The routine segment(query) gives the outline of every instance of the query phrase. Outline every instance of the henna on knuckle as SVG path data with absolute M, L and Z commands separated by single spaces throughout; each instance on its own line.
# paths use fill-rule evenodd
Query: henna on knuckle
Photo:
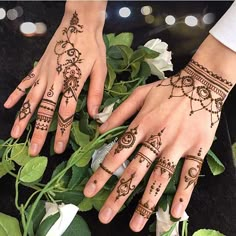
M 139 159 L 139 163 L 142 164 L 142 163 L 146 163 L 146 168 L 149 168 L 153 162 L 149 157 L 140 152 L 138 152 L 134 157 L 134 159 L 138 159 L 137 158 Z
M 140 200 L 138 205 L 135 211 L 137 213 L 144 217 L 144 219 L 149 219 L 152 214 L 153 213 L 155 209 L 155 204 L 154 206 L 149 203 L 149 200 L 145 201 L 144 203 Z

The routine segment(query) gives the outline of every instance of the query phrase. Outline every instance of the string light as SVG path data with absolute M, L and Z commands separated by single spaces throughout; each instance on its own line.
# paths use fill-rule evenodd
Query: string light
M 146 16 L 146 15 L 150 15 L 152 12 L 152 7 L 150 6 L 143 6 L 141 9 L 141 13 Z
M 127 7 L 122 7 L 121 9 L 120 7 L 119 14 L 120 16 L 124 18 L 126 18 L 130 16 L 131 14 L 131 10 Z
M 0 20 L 4 19 L 6 17 L 6 13 L 5 9 L 1 8 L 0 9 Z
M 191 27 L 193 27 L 197 25 L 198 23 L 198 19 L 194 16 L 189 15 L 191 16 L 186 16 L 185 20 L 185 24 Z
M 176 18 L 172 15 L 168 15 L 167 17 L 166 15 L 165 21 L 167 25 L 174 25 L 176 21 Z

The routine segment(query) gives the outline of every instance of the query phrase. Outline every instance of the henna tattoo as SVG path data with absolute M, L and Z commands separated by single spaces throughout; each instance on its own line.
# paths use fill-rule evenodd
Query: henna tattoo
M 54 85 L 52 85 L 47 94 L 48 97 L 53 97 L 54 95 Z
M 40 130 L 43 131 L 47 131 L 49 127 L 49 125 L 47 124 L 43 124 L 39 122 L 41 121 L 36 120 L 35 128 Z
M 131 148 L 134 144 L 136 140 L 137 130 L 138 127 L 134 127 L 136 128 L 131 128 L 129 131 L 125 132 L 122 136 L 118 141 L 118 146 L 115 150 L 115 154 L 119 153 L 124 149 Z
M 148 162 L 146 164 L 146 166 L 148 169 L 152 163 L 151 158 L 150 160 L 147 156 L 140 152 L 138 152 L 134 158 L 135 160 L 138 156 L 139 158 L 140 156 L 139 163 L 143 163 L 144 161 Z
M 27 76 L 21 81 L 23 82 L 29 80 L 35 77 L 35 75 L 32 71 L 34 70 L 31 70 Z
M 158 196 L 157 195 L 159 192 L 161 188 L 161 184 L 160 184 L 156 187 L 155 188 L 156 184 L 156 181 L 154 181 L 150 188 L 149 193 L 150 194 L 152 194 L 154 192 L 154 196 Z M 155 190 L 155 192 L 153 191 Z
M 26 93 L 26 91 L 22 89 L 18 86 L 17 85 L 16 89 L 23 93 Z
M 121 196 L 125 196 L 129 194 L 129 193 L 131 193 L 129 192 L 134 190 L 136 186 L 132 184 L 132 182 L 134 178 L 136 173 L 134 172 L 135 173 L 131 174 L 130 178 L 127 180 L 123 179 L 125 178 L 120 179 L 119 184 L 116 191 L 117 191 L 117 195 L 115 201 L 117 201 Z
M 94 180 L 93 183 L 96 184 L 97 184 L 97 180 Z
M 155 207 L 150 207 L 149 205 L 149 201 L 148 201 L 143 204 L 140 200 L 139 203 L 135 211 L 146 219 L 149 219 L 151 215 L 155 209 Z
M 160 152 L 160 148 L 162 144 L 161 139 L 161 135 L 163 134 L 164 130 L 164 129 L 156 135 L 151 135 L 149 139 L 143 143 L 144 146 L 149 149 L 157 156 L 158 156 Z
M 161 173 L 161 175 L 167 172 L 168 173 L 168 177 L 171 178 L 173 176 L 176 166 L 173 161 L 172 163 L 168 158 L 166 161 L 165 157 L 161 157 L 158 161 L 157 165 L 155 166 L 154 171 L 158 169 L 160 169 Z
M 162 81 L 157 87 L 162 86 L 172 86 L 171 94 L 168 99 L 175 97 L 182 97 L 184 96 L 190 99 L 190 116 L 199 111 L 204 110 L 210 113 L 211 123 L 212 128 L 214 124 L 219 122 L 221 110 L 222 110 L 223 103 L 229 91 L 232 86 L 232 83 L 215 74 L 192 59 L 189 64 L 179 73 L 177 75 L 170 78 L 170 82 L 166 81 Z
M 191 160 L 195 162 L 196 163 L 196 167 L 191 167 L 188 171 L 186 176 L 185 177 L 185 181 L 187 184 L 188 185 L 184 188 L 187 189 L 190 185 L 194 184 L 192 185 L 196 186 L 199 174 L 200 174 L 201 169 L 203 162 L 202 158 L 198 157 L 201 155 L 201 148 L 198 153 L 198 156 L 187 155 L 186 158 L 186 160 Z
M 111 175 L 113 175 L 113 172 L 111 171 L 107 168 L 101 163 L 100 162 L 100 167 L 106 172 Z
M 31 105 L 29 101 L 29 100 L 25 102 L 24 102 L 19 112 L 19 116 L 18 114 L 19 120 L 23 120 L 24 119 L 30 114 L 31 114 Z
M 180 198 L 179 201 L 182 202 L 183 202 L 183 198 Z
M 40 105 L 38 106 L 41 108 L 49 111 L 54 112 L 56 105 L 56 103 L 50 100 L 46 99 L 42 99 L 42 101 Z
M 39 79 L 38 79 L 34 82 L 33 87 L 37 87 L 35 86 L 39 85 Z
M 57 56 L 57 67 L 56 69 L 59 75 L 63 70 L 64 85 L 63 88 L 63 95 L 66 99 L 65 101 L 67 105 L 68 103 L 70 98 L 73 98 L 76 102 L 77 100 L 77 95 L 76 93 L 79 86 L 79 81 L 81 77 L 81 71 L 78 65 L 78 64 L 82 62 L 82 59 L 80 58 L 81 54 L 79 50 L 75 48 L 74 44 L 73 43 L 70 39 L 71 35 L 73 34 L 82 33 L 83 26 L 79 24 L 79 20 L 77 12 L 75 11 L 71 20 L 70 23 L 69 27 L 64 28 L 62 33 L 64 37 L 65 36 L 63 40 L 57 42 L 56 47 L 55 45 L 54 51 Z
M 60 128 L 61 132 L 62 136 L 63 135 L 66 129 L 67 128 L 72 124 L 74 115 L 71 116 L 64 119 L 59 113 L 58 116 L 58 124 Z

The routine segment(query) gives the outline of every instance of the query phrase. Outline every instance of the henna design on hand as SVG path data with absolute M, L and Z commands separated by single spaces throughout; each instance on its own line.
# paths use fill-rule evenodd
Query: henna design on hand
M 161 183 L 156 187 L 155 188 L 156 184 L 156 181 L 154 181 L 150 188 L 149 193 L 150 194 L 152 194 L 154 192 L 154 196 L 158 196 L 157 195 L 159 192 L 161 188 L 162 184 Z M 155 190 L 155 192 L 153 191 Z
M 133 178 L 134 178 L 136 173 L 134 172 L 135 173 L 131 174 L 130 178 L 127 180 L 123 179 L 125 178 L 120 179 L 119 184 L 116 191 L 117 191 L 117 195 L 115 201 L 117 201 L 121 196 L 125 196 L 129 194 L 131 190 L 132 191 L 137 187 L 134 185 L 132 185 Z
M 161 135 L 163 134 L 164 130 L 164 129 L 156 135 L 151 135 L 148 140 L 143 143 L 144 146 L 149 149 L 157 156 L 158 156 L 160 152 L 160 148 L 162 144 L 161 139 Z
M 37 87 L 35 86 L 39 85 L 39 79 L 38 79 L 34 82 L 33 87 Z
M 42 99 L 42 101 L 40 105 L 39 104 L 39 108 L 41 108 L 37 115 L 36 123 L 35 128 L 40 130 L 43 131 L 47 131 L 51 122 L 53 118 L 53 113 L 55 109 L 56 105 L 56 103 L 50 100 L 46 99 Z M 47 113 L 50 112 L 51 114 Z M 44 111 L 45 110 L 47 111 Z
M 110 175 L 113 175 L 113 172 L 111 171 L 101 163 L 100 162 L 100 167 L 106 172 Z
M 54 85 L 52 85 L 47 94 L 48 97 L 53 97 L 54 95 Z
M 62 136 L 63 135 L 66 129 L 67 128 L 72 124 L 74 115 L 71 116 L 64 119 L 59 113 L 58 115 L 58 122 L 61 132 Z
M 172 162 L 168 159 L 164 158 L 166 157 L 161 157 L 158 161 L 157 165 L 155 166 L 154 171 L 157 171 L 155 170 L 160 169 L 161 173 L 161 175 L 167 172 L 168 174 L 169 179 L 173 176 L 176 166 L 174 163 L 175 162 Z
M 192 59 L 188 65 L 179 73 L 176 76 L 170 77 L 170 82 L 164 81 L 164 80 L 156 87 L 163 86 L 172 86 L 171 93 L 169 99 L 176 97 L 182 97 L 184 96 L 190 99 L 190 116 L 199 111 L 204 110 L 210 113 L 211 119 L 211 128 L 214 124 L 219 122 L 221 110 L 222 110 L 223 103 L 229 91 L 232 86 L 232 83 L 215 74 Z
M 75 11 L 71 20 L 70 23 L 69 27 L 64 28 L 62 33 L 65 38 L 64 40 L 58 41 L 54 49 L 54 51 L 57 56 L 57 67 L 56 69 L 59 75 L 63 70 L 64 85 L 63 88 L 63 95 L 66 99 L 66 104 L 68 104 L 70 98 L 72 98 L 76 101 L 77 101 L 77 97 L 76 93 L 79 86 L 79 81 L 81 77 L 81 71 L 78 65 L 78 64 L 82 62 L 82 59 L 80 58 L 81 54 L 79 50 L 75 48 L 74 44 L 73 43 L 70 39 L 71 35 L 73 34 L 82 33 L 83 26 L 79 24 L 79 20 L 77 12 Z
M 17 85 L 16 89 L 23 93 L 26 93 L 26 91 L 22 89 L 18 86 Z
M 18 114 L 19 120 L 23 120 L 24 119 L 29 115 L 31 114 L 31 105 L 29 101 L 29 100 L 25 102 L 24 102 L 19 112 L 19 116 Z
M 118 146 L 115 150 L 115 154 L 119 153 L 124 149 L 125 149 L 129 148 L 133 146 L 136 140 L 137 130 L 138 127 L 134 127 L 136 128 L 131 128 L 129 131 L 125 132 L 122 136 L 118 141 Z
M 150 207 L 149 205 L 149 201 L 148 201 L 144 203 L 143 204 L 140 200 L 139 203 L 135 211 L 136 212 L 142 216 L 146 219 L 149 219 L 151 215 L 155 209 L 155 207 Z
M 32 71 L 34 70 L 31 70 L 27 76 L 21 81 L 23 82 L 29 80 L 35 77 L 35 75 Z
M 139 162 L 139 163 L 143 163 L 144 161 L 148 162 L 146 164 L 146 168 L 149 168 L 150 167 L 152 163 L 151 158 L 150 160 L 147 156 L 140 152 L 139 152 L 135 155 L 134 159 L 137 159 L 135 158 L 140 157 Z
M 198 156 L 187 155 L 185 159 L 187 160 L 191 160 L 195 162 L 196 163 L 196 167 L 191 167 L 188 171 L 186 176 L 185 177 L 185 181 L 187 184 L 186 189 L 191 185 L 193 184 L 194 186 L 195 187 L 197 183 L 198 177 L 200 173 L 203 162 L 202 158 L 200 158 L 201 153 L 201 149 L 200 148 L 198 155 Z

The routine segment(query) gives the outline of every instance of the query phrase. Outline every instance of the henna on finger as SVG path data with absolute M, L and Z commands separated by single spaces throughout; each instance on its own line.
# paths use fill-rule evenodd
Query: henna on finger
M 25 94 L 26 92 L 27 91 L 23 89 L 18 86 L 17 85 L 16 89 Z
M 159 192 L 160 192 L 162 184 L 160 182 L 159 186 L 158 183 L 156 186 L 156 179 L 152 184 L 149 191 L 149 194 L 154 194 L 155 198 Z
M 47 93 L 48 98 L 49 97 L 53 97 L 54 95 L 54 85 L 52 85 Z
M 19 112 L 18 116 L 20 121 L 24 119 L 29 115 L 32 113 L 31 110 L 31 105 L 29 101 L 30 100 L 28 100 L 24 102 Z
M 124 133 L 120 139 L 118 140 L 117 144 L 118 144 L 117 148 L 116 148 L 114 153 L 116 154 L 121 152 L 123 149 L 127 149 L 132 147 L 134 144 L 136 140 L 136 135 L 138 134 L 137 130 L 138 126 L 134 128 L 132 128 L 128 131 Z
M 144 217 L 145 219 L 149 219 L 155 209 L 155 206 L 151 207 L 150 205 L 149 207 L 149 201 L 147 201 L 144 203 L 141 202 L 143 201 L 139 201 L 139 203 L 135 211 L 137 213 Z
M 25 81 L 33 79 L 35 77 L 35 73 L 34 75 L 33 70 L 31 70 L 27 76 L 22 80 L 22 82 L 26 82 Z
M 140 152 L 139 152 L 135 155 L 134 159 L 135 159 L 139 157 L 141 157 L 139 159 L 139 163 L 144 163 L 142 162 L 146 161 L 146 168 L 149 168 L 153 162 L 152 161 L 151 159 L 142 153 Z
M 70 116 L 66 118 L 63 118 L 59 113 L 58 115 L 58 124 L 60 128 L 61 131 L 61 135 L 63 135 L 67 128 L 71 125 L 73 121 L 74 115 Z
M 111 171 L 101 163 L 100 162 L 100 167 L 106 172 L 110 175 L 113 175 L 113 172 Z
M 34 82 L 33 87 L 35 87 L 39 85 L 39 81 L 41 80 L 38 79 Z
M 168 159 L 164 158 L 166 157 L 161 157 L 158 161 L 157 165 L 155 166 L 154 171 L 157 171 L 155 170 L 160 169 L 161 175 L 165 173 L 168 173 L 169 180 L 173 175 L 176 167 L 177 166 L 173 163 L 175 162 L 172 162 Z

